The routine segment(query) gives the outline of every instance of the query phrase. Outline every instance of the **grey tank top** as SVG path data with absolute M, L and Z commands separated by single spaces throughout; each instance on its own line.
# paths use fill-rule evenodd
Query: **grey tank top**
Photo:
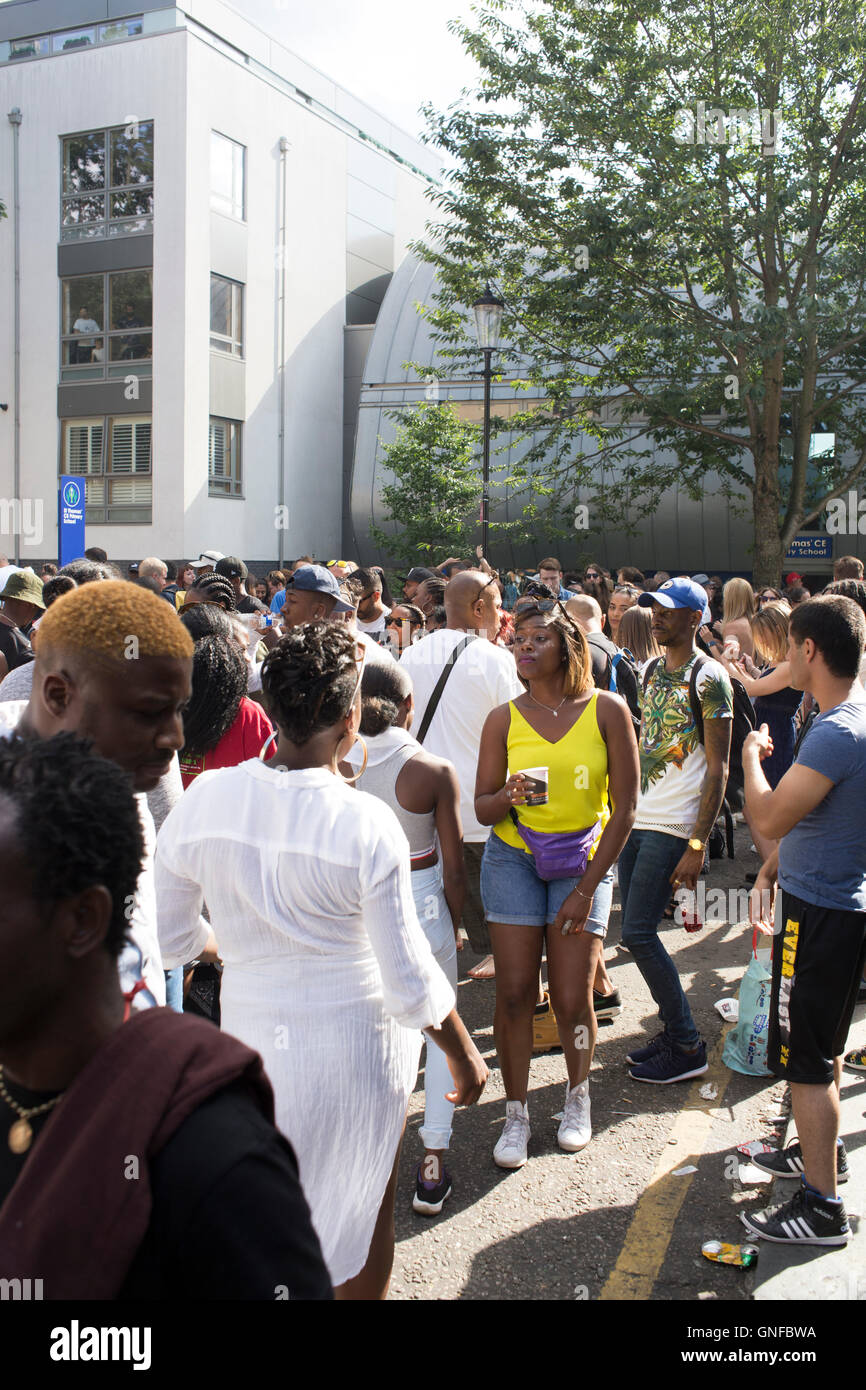
M 435 850 L 435 812 L 421 813 L 410 812 L 401 806 L 396 796 L 396 781 L 402 769 L 409 760 L 424 750 L 410 737 L 408 742 L 383 758 L 369 761 L 367 768 L 355 785 L 360 789 L 381 799 L 394 811 L 409 841 L 411 860 L 416 860 L 427 856 Z M 372 752 L 380 739 L 386 739 L 396 731 L 388 730 L 386 734 L 367 740 Z

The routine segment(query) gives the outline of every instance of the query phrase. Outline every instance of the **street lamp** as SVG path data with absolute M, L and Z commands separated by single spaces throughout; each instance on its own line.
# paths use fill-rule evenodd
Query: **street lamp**
M 490 426 L 491 406 L 491 358 L 498 345 L 504 302 L 493 294 L 488 281 L 484 294 L 472 305 L 475 316 L 478 345 L 484 354 L 483 482 L 481 521 L 482 525 L 482 555 L 487 559 L 488 541 Z

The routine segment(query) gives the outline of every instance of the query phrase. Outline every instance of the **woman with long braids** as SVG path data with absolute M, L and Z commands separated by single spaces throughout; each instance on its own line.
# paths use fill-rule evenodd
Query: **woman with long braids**
M 368 750 L 368 760 L 358 780 L 358 789 L 378 797 L 394 811 L 408 839 L 412 890 L 418 918 L 436 958 L 455 991 L 458 981 L 456 928 L 462 917 L 466 877 L 462 848 L 459 787 L 453 764 L 426 752 L 410 733 L 414 712 L 413 685 L 407 670 L 394 661 L 366 667 L 362 682 L 362 712 L 360 728 Z M 441 1049 L 431 1045 L 427 1049 L 424 1080 L 425 1114 L 420 1136 L 425 1155 L 417 1171 L 413 1210 L 424 1215 L 437 1215 L 452 1192 L 450 1176 L 442 1161 L 451 1139 L 453 1106 L 445 1097 L 450 1088 L 447 1061 Z M 361 762 L 353 749 L 350 758 L 353 767 Z
M 246 660 L 232 637 L 208 634 L 195 641 L 192 677 L 192 695 L 184 716 L 185 744 L 179 755 L 181 778 L 185 789 L 204 771 L 234 766 L 258 755 L 260 750 L 273 733 L 273 726 L 261 706 L 246 697 L 248 673 Z
M 612 867 L 630 832 L 636 809 L 639 778 L 638 753 L 628 708 L 620 697 L 594 688 L 590 652 L 582 631 L 556 599 L 524 599 L 515 613 L 514 656 L 526 693 L 490 712 L 482 732 L 475 793 L 476 814 L 480 823 L 494 826 L 482 860 L 481 888 L 495 962 L 496 994 L 494 1030 L 506 1094 L 506 1124 L 493 1156 L 499 1167 L 516 1168 L 525 1165 L 530 1134 L 527 1094 L 533 1019 L 543 947 L 546 942 L 550 994 L 568 1073 L 564 1114 L 558 1135 L 559 1147 L 572 1153 L 591 1141 L 589 1074 L 597 1031 L 592 989 L 602 951 L 612 897 Z
M 263 690 L 276 727 L 276 756 L 270 764 L 257 760 L 198 778 L 163 825 L 156 853 L 160 943 L 168 966 L 194 958 L 206 939 L 198 914 L 205 899 L 223 962 L 222 1027 L 260 1051 L 275 1092 L 277 1122 L 296 1150 L 302 1183 L 338 1298 L 384 1299 L 393 1260 L 393 1210 L 399 1152 L 408 1101 L 417 1073 L 422 1028 L 446 1053 L 455 1085 L 447 1098 L 458 1105 L 477 1101 L 488 1072 L 454 1008 L 454 992 L 436 962 L 417 920 L 411 888 L 407 840 L 393 812 L 378 799 L 348 787 L 338 771 L 359 730 L 363 653 L 343 624 L 322 621 L 290 630 L 264 661 Z

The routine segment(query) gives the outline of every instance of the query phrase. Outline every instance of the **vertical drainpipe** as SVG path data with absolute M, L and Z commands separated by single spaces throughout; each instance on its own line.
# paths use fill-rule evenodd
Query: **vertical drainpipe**
M 291 142 L 285 137 L 281 137 L 279 142 L 280 160 L 280 176 L 279 277 L 279 318 L 278 345 L 279 367 L 278 496 L 280 509 L 278 513 L 280 524 L 278 528 L 278 568 L 282 569 L 285 557 L 285 529 L 282 523 L 286 515 L 285 456 L 285 358 L 286 272 L 287 165 L 287 156 Z
M 16 106 L 7 115 L 13 131 L 13 226 L 14 248 L 14 301 L 13 322 L 14 344 L 14 415 L 13 438 L 13 495 L 14 555 L 16 564 L 20 563 L 21 492 L 20 487 L 20 424 L 21 420 L 20 391 L 21 366 L 20 359 L 20 201 L 19 178 L 19 130 L 22 120 L 22 111 Z

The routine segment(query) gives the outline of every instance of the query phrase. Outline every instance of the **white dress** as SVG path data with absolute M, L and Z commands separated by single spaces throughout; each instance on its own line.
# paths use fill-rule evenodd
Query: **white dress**
M 291 1142 L 298 1159 L 301 1180 L 334 1286 L 363 1269 L 416 1079 L 422 1027 L 437 1027 L 454 1007 L 455 996 L 418 923 L 411 889 L 408 843 L 393 811 L 377 798 L 352 789 L 325 769 L 273 770 L 256 760 L 199 775 L 167 818 L 157 840 L 156 872 L 159 937 L 166 969 L 193 959 L 205 943 L 198 912 L 204 899 L 224 964 L 221 994 L 222 1028 L 260 1053 L 275 1092 L 277 1125 Z

